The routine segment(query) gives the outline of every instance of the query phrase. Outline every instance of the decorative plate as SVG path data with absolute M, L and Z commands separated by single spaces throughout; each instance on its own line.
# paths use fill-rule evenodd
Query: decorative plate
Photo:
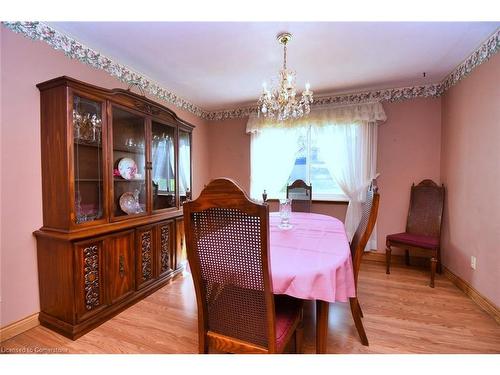
M 134 160 L 130 158 L 123 158 L 119 161 L 118 165 L 118 169 L 120 176 L 127 180 L 135 179 L 135 178 L 137 171 L 137 166 Z
M 126 213 L 130 215 L 131 214 L 136 214 L 144 212 L 144 211 L 140 204 L 139 205 L 138 194 L 133 193 L 131 192 L 125 192 L 120 196 L 119 203 L 121 209 Z

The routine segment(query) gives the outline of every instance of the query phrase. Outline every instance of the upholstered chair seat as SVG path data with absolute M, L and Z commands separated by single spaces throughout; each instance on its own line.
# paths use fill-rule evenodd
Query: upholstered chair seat
M 439 242 L 440 242 L 438 237 L 407 233 L 406 231 L 402 233 L 392 234 L 387 236 L 387 241 L 394 243 L 397 243 L 402 245 L 406 245 L 429 249 L 437 249 L 439 246 Z
M 276 326 L 276 343 L 277 351 L 281 352 L 284 350 L 290 336 L 293 333 L 294 327 L 297 321 L 301 321 L 302 317 L 302 309 L 303 301 L 301 300 L 284 295 L 275 295 L 275 302 Z

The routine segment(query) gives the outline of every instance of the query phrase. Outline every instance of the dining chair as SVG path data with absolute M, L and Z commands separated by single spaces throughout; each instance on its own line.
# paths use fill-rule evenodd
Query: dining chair
M 430 287 L 434 288 L 434 282 L 436 270 L 441 274 L 441 260 L 440 237 L 444 203 L 445 190 L 444 185 L 439 186 L 433 181 L 429 179 L 425 179 L 417 185 L 412 184 L 410 196 L 410 202 L 405 232 L 387 235 L 386 240 L 386 273 L 390 274 L 391 259 L 392 247 L 397 247 L 405 249 L 405 259 L 406 265 L 410 265 L 410 250 L 420 250 L 431 254 L 431 268 Z
M 232 180 L 222 178 L 211 181 L 203 190 L 198 199 L 184 203 L 184 220 L 187 248 L 187 255 L 196 293 L 198 312 L 199 353 L 208 353 L 210 348 L 225 352 L 240 353 L 282 353 L 294 336 L 296 353 L 301 351 L 302 333 L 302 301 L 283 295 L 273 295 L 272 283 L 269 267 L 269 206 L 265 204 L 258 204 L 250 200 L 239 186 Z
M 291 185 L 287 185 L 286 198 L 292 199 L 292 212 L 311 212 L 312 202 L 312 185 L 307 185 L 302 179 L 296 179 Z
M 353 237 L 350 244 L 351 255 L 353 263 L 353 267 L 356 293 L 356 297 L 350 298 L 350 306 L 353 319 L 363 345 L 367 346 L 369 345 L 362 321 L 363 313 L 359 302 L 357 289 L 358 283 L 358 277 L 362 258 L 366 246 L 373 231 L 377 217 L 380 197 L 376 183 L 376 180 L 372 180 L 368 189 L 365 202 L 363 204 L 362 217 Z

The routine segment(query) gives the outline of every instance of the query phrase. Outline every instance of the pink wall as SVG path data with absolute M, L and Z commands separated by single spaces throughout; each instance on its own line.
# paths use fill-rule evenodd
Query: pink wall
M 32 232 L 42 226 L 41 158 L 40 145 L 40 119 L 39 92 L 35 84 L 60 76 L 65 75 L 106 88 L 127 87 L 106 73 L 65 57 L 62 52 L 54 50 L 42 41 L 32 41 L 1 27 L 1 129 L 0 156 L 2 163 L 0 187 L 1 195 L 1 299 L 0 327 L 39 311 L 38 282 L 36 256 L 36 245 Z M 199 194 L 200 190 L 208 180 L 209 166 L 207 136 L 207 123 L 192 115 L 174 107 L 173 110 L 182 118 L 196 125 L 193 137 L 194 195 Z
M 405 228 L 409 204 L 410 187 L 413 182 L 418 183 L 423 179 L 428 178 L 440 184 L 441 99 L 437 98 L 418 99 L 396 103 L 384 103 L 384 108 L 388 118 L 387 122 L 379 126 L 378 141 L 377 169 L 380 174 L 378 185 L 381 193 L 377 227 L 377 233 L 378 251 L 385 252 L 385 238 L 388 234 L 402 232 Z
M 209 143 L 211 148 L 210 153 L 211 162 L 210 165 L 210 178 L 227 177 L 234 179 L 249 195 L 250 187 L 250 135 L 246 134 L 247 117 L 222 121 L 214 121 L 210 123 Z
M 381 200 L 377 225 L 378 251 L 385 251 L 385 235 L 400 231 L 404 232 L 409 201 L 409 192 L 411 184 L 428 177 L 439 183 L 440 177 L 441 100 L 437 98 L 419 99 L 397 103 L 383 103 L 388 118 L 387 122 L 379 127 L 378 158 L 378 170 L 381 174 L 378 181 L 381 195 Z M 250 136 L 245 133 L 247 118 L 210 122 L 209 142 L 211 146 L 210 178 L 221 177 L 235 178 L 248 193 L 250 186 Z M 313 211 L 320 213 L 328 213 L 343 220 L 345 216 L 346 206 L 341 204 L 334 205 L 314 204 Z
M 480 66 L 469 76 L 450 89 L 443 97 L 442 118 L 442 141 L 441 178 L 447 189 L 445 208 L 443 234 L 443 263 L 454 273 L 462 278 L 498 306 L 500 306 L 500 201 L 499 197 L 500 175 L 500 53 L 489 61 Z M 477 270 L 470 269 L 470 256 L 477 256 Z

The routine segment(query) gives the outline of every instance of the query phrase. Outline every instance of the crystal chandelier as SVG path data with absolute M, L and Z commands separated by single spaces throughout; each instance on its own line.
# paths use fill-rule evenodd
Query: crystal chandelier
M 313 92 L 309 90 L 310 86 L 309 83 L 306 83 L 304 92 L 302 92 L 300 100 L 296 97 L 297 93 L 295 86 L 295 72 L 287 68 L 287 44 L 291 39 L 292 35 L 289 33 L 280 33 L 277 37 L 278 42 L 284 46 L 284 57 L 283 68 L 279 71 L 278 84 L 269 91 L 265 82 L 263 84 L 263 91 L 258 101 L 259 113 L 268 118 L 276 119 L 280 121 L 284 121 L 290 119 L 297 119 L 310 112 L 310 106 L 313 101 Z

